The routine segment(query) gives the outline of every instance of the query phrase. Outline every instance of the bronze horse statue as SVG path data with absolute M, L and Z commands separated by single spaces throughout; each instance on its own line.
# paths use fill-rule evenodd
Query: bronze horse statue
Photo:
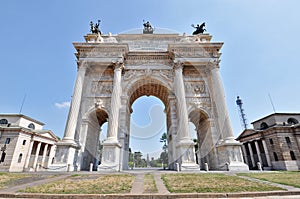
M 95 26 L 91 20 L 90 25 L 90 31 L 94 34 L 98 34 L 99 32 L 100 36 L 102 34 L 99 28 L 99 27 L 101 20 L 98 20 L 98 23 L 95 23 Z
M 199 24 L 196 25 L 198 26 L 194 26 L 194 24 L 191 25 L 192 27 L 196 29 L 193 33 L 193 35 L 202 34 L 203 34 L 204 31 L 206 31 L 205 26 L 205 22 L 203 22 L 199 27 Z

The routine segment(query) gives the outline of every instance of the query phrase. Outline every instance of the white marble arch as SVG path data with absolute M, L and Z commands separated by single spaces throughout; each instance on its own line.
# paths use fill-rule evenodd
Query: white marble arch
M 199 169 L 195 162 L 194 144 L 190 137 L 189 128 L 189 118 L 195 125 L 197 129 L 202 161 L 207 161 L 211 168 L 221 170 L 246 168 L 239 159 L 233 161 L 229 154 L 233 151 L 239 151 L 240 144 L 234 140 L 225 102 L 224 91 L 219 71 L 222 42 L 211 42 L 211 36 L 207 34 L 202 34 L 190 37 L 186 40 L 187 35 L 169 34 L 155 34 L 151 35 L 139 34 L 128 34 L 109 36 L 111 40 L 119 41 L 116 43 L 106 42 L 108 37 L 102 34 L 103 40 L 99 40 L 98 35 L 89 34 L 85 36 L 85 42 L 74 42 L 78 69 L 69 115 L 63 140 L 58 145 L 57 154 L 63 152 L 67 154 L 64 162 L 69 171 L 78 170 L 86 170 L 90 162 L 97 164 L 98 139 L 101 125 L 103 121 L 108 119 L 108 129 L 107 138 L 103 144 L 102 160 L 98 170 L 105 171 L 119 171 L 128 169 L 128 150 L 129 146 L 131 105 L 139 97 L 145 95 L 154 95 L 164 102 L 167 119 L 169 169 L 176 169 L 176 165 L 182 170 L 190 170 Z M 108 67 L 111 69 L 95 80 L 96 72 Z M 93 81 L 98 81 L 97 85 L 106 89 L 93 90 Z M 201 77 L 193 68 L 201 67 Z M 193 119 L 195 113 L 200 113 L 200 119 Z M 234 154 L 234 157 L 238 157 L 242 154 Z M 197 124 L 197 120 L 201 121 L 201 125 Z M 201 117 L 206 118 L 202 122 Z

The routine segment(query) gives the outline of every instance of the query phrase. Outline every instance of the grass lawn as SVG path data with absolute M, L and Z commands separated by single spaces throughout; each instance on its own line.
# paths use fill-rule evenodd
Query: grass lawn
M 288 185 L 300 188 L 300 172 L 298 171 L 275 171 L 277 172 L 272 172 L 254 173 L 241 173 L 237 175 L 239 175 L 246 176 L 259 179 L 277 183 L 281 184 Z
M 158 191 L 157 187 L 156 186 L 155 180 L 154 179 L 154 175 L 152 174 L 145 174 L 144 179 L 144 193 L 157 193 Z
M 236 176 L 230 176 L 223 174 L 163 174 L 162 178 L 168 190 L 173 193 L 193 193 L 198 192 L 196 193 L 213 192 L 246 192 L 263 191 L 267 191 L 282 190 L 282 189 L 268 185 L 262 183 L 252 182 L 248 180 L 242 179 Z
M 30 175 L 18 173 L 1 172 L 0 173 L 0 189 L 4 188 L 10 185 L 14 184 L 15 181 L 25 178 L 29 177 Z
M 109 175 L 73 175 L 66 179 L 58 181 L 45 184 L 38 186 L 26 188 L 20 192 L 35 193 L 45 193 L 68 194 L 101 194 L 124 193 L 128 193 L 131 191 L 132 185 L 134 181 L 134 176 L 125 174 L 113 174 Z

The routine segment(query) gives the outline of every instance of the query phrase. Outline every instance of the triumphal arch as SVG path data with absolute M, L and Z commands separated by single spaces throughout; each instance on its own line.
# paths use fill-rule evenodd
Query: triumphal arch
M 95 170 L 119 171 L 128 169 L 128 163 L 131 107 L 135 100 L 142 96 L 155 96 L 161 100 L 165 106 L 168 146 L 168 163 L 170 169 L 193 170 L 207 166 L 211 169 L 218 170 L 245 170 L 249 169 L 243 162 L 240 143 L 234 140 L 226 107 L 223 88 L 219 73 L 220 53 L 223 42 L 211 42 L 212 36 L 208 34 L 182 35 L 168 31 L 150 30 L 145 26 L 144 30 L 116 35 L 102 35 L 96 31 L 85 36 L 85 41 L 74 43 L 76 54 L 78 70 L 64 137 L 58 144 L 55 165 L 64 165 L 66 169 L 70 171 L 89 170 L 92 164 Z M 195 152 L 194 143 L 191 139 L 189 129 L 189 121 L 194 124 L 197 132 L 199 149 Z M 107 137 L 99 150 L 99 135 L 101 131 L 101 126 L 108 121 Z M 198 157 L 198 164 L 196 164 L 195 153 Z

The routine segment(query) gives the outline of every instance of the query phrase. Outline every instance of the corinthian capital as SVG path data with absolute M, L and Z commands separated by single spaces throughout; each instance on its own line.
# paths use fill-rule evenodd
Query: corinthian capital
M 124 63 L 121 61 L 112 61 L 113 68 L 114 70 L 119 69 L 123 70 L 124 68 Z
M 184 65 L 184 63 L 179 60 L 178 61 L 174 61 L 173 66 L 173 67 L 175 70 L 178 69 L 182 69 Z

